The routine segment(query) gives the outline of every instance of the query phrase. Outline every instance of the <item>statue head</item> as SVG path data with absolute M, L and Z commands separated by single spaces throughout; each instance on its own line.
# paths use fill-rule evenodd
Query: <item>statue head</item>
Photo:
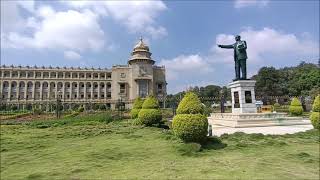
M 236 41 L 240 41 L 241 40 L 241 36 L 240 35 L 236 35 L 235 38 Z

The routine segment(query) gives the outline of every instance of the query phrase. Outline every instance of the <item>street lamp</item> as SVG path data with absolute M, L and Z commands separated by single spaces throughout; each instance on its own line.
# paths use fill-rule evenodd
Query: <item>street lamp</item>
M 62 93 L 60 89 L 57 93 L 56 109 L 56 117 L 59 118 L 60 118 L 61 114 L 60 109 L 61 101 L 61 97 Z

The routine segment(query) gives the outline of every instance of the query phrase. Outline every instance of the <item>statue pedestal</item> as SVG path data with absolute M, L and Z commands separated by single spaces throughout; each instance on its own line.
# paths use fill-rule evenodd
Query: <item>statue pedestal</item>
M 231 90 L 232 100 L 232 112 L 233 114 L 246 113 L 257 113 L 257 110 L 255 97 L 255 93 L 254 89 L 256 81 L 252 80 L 237 80 L 239 81 L 235 81 L 228 84 L 228 88 L 232 89 Z
M 240 80 L 229 83 L 228 86 L 231 90 L 232 96 L 232 113 L 212 113 L 208 118 L 208 123 L 213 126 L 220 126 L 237 128 L 250 127 L 273 126 L 279 126 L 302 125 L 310 125 L 310 121 L 306 120 L 301 117 L 288 117 L 286 113 L 257 113 L 257 110 L 255 97 L 255 93 L 254 89 L 256 81 L 252 80 Z

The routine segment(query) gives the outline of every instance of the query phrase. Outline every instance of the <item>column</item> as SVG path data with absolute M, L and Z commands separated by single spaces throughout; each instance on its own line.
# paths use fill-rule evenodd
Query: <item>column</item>
M 58 83 L 59 82 L 55 81 L 55 99 L 59 98 L 58 97 Z
M 21 81 L 17 81 L 17 85 L 16 96 L 19 101 L 22 97 L 18 97 L 20 96 L 20 88 L 21 90 L 20 85 Z M 18 72 L 18 78 L 19 76 L 19 70 Z M 19 108 L 20 108 L 20 107 L 19 106 Z
M 68 84 L 70 84 L 70 93 L 69 98 L 71 101 L 72 97 L 72 88 L 73 90 L 72 86 L 73 82 L 72 81 Z
M 31 82 L 33 83 L 32 90 L 33 88 L 32 93 L 32 98 L 34 101 L 35 97 L 35 81 Z
M 78 80 L 77 85 L 77 100 L 81 99 L 80 98 L 79 95 L 80 97 L 80 84 Z M 79 78 L 79 73 L 78 76 Z
M 28 85 L 27 87 L 28 83 L 28 81 L 25 81 L 25 88 L 24 99 L 27 100 L 27 93 L 28 95 L 27 91 L 28 87 L 27 89 Z
M 85 101 L 87 98 L 86 94 L 87 90 L 87 85 L 85 81 L 84 83 L 84 97 Z
M 107 84 L 106 82 L 104 87 L 105 89 L 104 88 L 105 93 L 105 97 L 103 98 L 107 99 Z
M 9 81 L 9 85 L 8 96 L 9 102 L 11 99 L 11 89 L 12 83 L 13 82 Z
M 93 99 L 93 95 L 94 87 L 94 83 L 91 83 L 91 101 Z M 92 75 L 92 77 L 93 77 L 93 76 Z
M 51 83 L 49 80 L 48 85 L 48 93 L 47 95 L 48 97 L 49 102 L 51 98 Z M 49 76 L 52 74 L 50 73 L 49 73 Z M 49 77 L 49 78 L 50 78 L 50 77 Z
M 100 89 L 100 81 L 98 84 L 98 98 L 100 101 L 101 96 Z M 98 76 L 99 76 L 100 79 L 100 72 Z
M 43 82 L 40 82 L 40 100 L 43 100 L 42 94 L 43 95 Z M 42 74 L 42 73 L 41 73 Z M 41 75 L 42 76 L 42 75 Z
M 62 85 L 62 98 L 64 101 L 65 97 L 65 82 L 63 82 Z

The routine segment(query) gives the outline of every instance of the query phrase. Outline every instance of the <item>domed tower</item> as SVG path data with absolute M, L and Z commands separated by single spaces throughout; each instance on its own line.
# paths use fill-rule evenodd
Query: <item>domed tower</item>
M 139 64 L 143 63 L 144 64 L 149 64 L 153 65 L 155 62 L 155 61 L 151 59 L 151 52 L 149 52 L 149 47 L 144 43 L 142 38 L 140 38 L 139 42 L 136 44 L 134 48 L 132 54 L 131 52 L 131 57 L 128 62 L 129 65 L 133 65 L 138 63 Z
M 131 90 L 132 98 L 141 97 L 143 98 L 147 96 L 152 94 L 157 96 L 158 92 L 157 91 L 158 76 L 162 76 L 163 75 L 158 75 L 158 71 L 162 69 L 164 76 L 164 68 L 161 69 L 161 67 L 154 66 L 155 62 L 151 57 L 152 52 L 151 54 L 149 47 L 144 43 L 142 38 L 140 38 L 139 42 L 135 45 L 130 58 L 128 62 L 128 64 L 131 69 L 132 74 L 131 86 Z M 163 79 L 162 81 L 165 81 L 165 76 Z

